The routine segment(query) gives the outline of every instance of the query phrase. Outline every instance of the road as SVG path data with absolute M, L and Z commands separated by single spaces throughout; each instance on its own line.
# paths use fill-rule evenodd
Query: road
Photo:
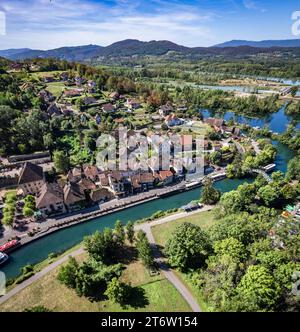
M 19 284 L 10 291 L 0 298 L 0 305 L 16 294 L 36 281 L 37 281 L 43 277 L 51 271 L 59 266 L 63 263 L 67 261 L 69 256 L 77 256 L 85 251 L 82 247 L 64 256 L 48 266 L 39 272 L 38 272 L 30 278 L 24 281 L 23 283 Z
M 153 221 L 152 222 L 135 225 L 135 231 L 142 230 L 146 233 L 148 239 L 152 246 L 154 254 L 155 259 L 166 278 L 169 280 L 187 302 L 191 308 L 194 312 L 200 312 L 202 311 L 200 307 L 189 290 L 185 286 L 170 268 L 166 264 L 161 258 L 161 255 L 155 243 L 155 240 L 151 231 L 151 227 L 169 222 L 201 212 L 207 211 L 212 209 L 212 206 L 204 206 L 201 210 L 197 210 L 190 212 L 182 212 Z M 10 291 L 6 294 L 0 298 L 0 305 L 19 292 L 33 283 L 37 281 L 59 266 L 63 263 L 67 261 L 69 256 L 76 256 L 84 252 L 83 246 L 82 248 L 77 249 L 62 257 L 39 272 L 38 272 L 33 276 L 15 287 Z

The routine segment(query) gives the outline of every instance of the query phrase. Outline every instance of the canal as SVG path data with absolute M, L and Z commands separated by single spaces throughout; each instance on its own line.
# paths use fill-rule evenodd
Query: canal
M 113 227 L 117 219 L 121 220 L 125 225 L 129 220 L 136 221 L 143 218 L 148 217 L 159 210 L 165 211 L 174 208 L 178 208 L 200 197 L 201 187 L 193 190 L 168 197 L 155 200 L 102 217 L 96 218 L 92 220 L 64 229 L 58 231 L 24 246 L 18 250 L 10 254 L 10 259 L 9 263 L 2 267 L 2 271 L 5 273 L 7 278 L 15 277 L 20 273 L 20 269 L 27 264 L 35 264 L 47 258 L 50 253 L 63 251 L 81 242 L 84 236 L 92 234 L 97 230 L 101 231 L 106 227 Z M 284 114 L 284 108 L 276 113 L 264 118 L 256 119 L 252 119 L 236 115 L 230 112 L 219 114 L 206 110 L 202 110 L 203 117 L 216 116 L 220 116 L 227 120 L 233 117 L 238 123 L 248 123 L 253 126 L 262 127 L 267 124 L 271 130 L 279 133 L 283 133 L 291 119 Z M 280 170 L 286 172 L 288 161 L 295 155 L 286 146 L 278 142 L 272 142 L 277 146 L 278 152 L 276 160 L 276 170 Z M 223 192 L 227 192 L 234 189 L 239 185 L 245 182 L 245 180 L 232 180 L 226 179 L 219 182 L 215 183 L 215 187 Z M 254 181 L 250 179 L 246 182 Z

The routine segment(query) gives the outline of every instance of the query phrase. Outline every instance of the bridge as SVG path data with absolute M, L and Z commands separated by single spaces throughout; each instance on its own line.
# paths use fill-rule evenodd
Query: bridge
M 257 174 L 261 174 L 269 184 L 270 183 L 273 181 L 271 177 L 264 171 L 260 169 L 252 169 L 252 172 Z

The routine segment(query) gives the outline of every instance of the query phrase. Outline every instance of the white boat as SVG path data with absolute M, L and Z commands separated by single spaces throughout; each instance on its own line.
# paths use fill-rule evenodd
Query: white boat
M 0 252 L 0 265 L 4 264 L 8 259 L 9 257 L 7 254 Z

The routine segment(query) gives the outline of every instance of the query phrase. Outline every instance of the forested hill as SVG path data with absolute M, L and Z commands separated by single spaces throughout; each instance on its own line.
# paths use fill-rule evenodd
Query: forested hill
M 258 41 L 238 40 L 233 40 L 216 45 L 214 46 L 217 47 L 223 48 L 226 47 L 234 47 L 247 46 L 263 48 L 278 47 L 300 47 L 300 39 L 292 39 L 288 40 L 266 40 Z
M 246 45 L 235 47 L 196 47 L 192 48 L 175 44 L 175 43 L 166 40 L 145 42 L 132 39 L 122 40 L 105 47 L 94 45 L 90 45 L 69 47 L 65 47 L 49 50 L 13 49 L 0 51 L 0 56 L 8 58 L 12 60 L 18 60 L 41 57 L 42 58 L 56 58 L 71 61 L 84 61 L 106 57 L 114 57 L 118 58 L 122 57 L 143 56 L 161 56 L 172 52 L 184 57 L 202 58 L 203 57 L 216 57 L 220 56 L 227 57 L 244 57 L 259 54 L 274 54 L 296 56 L 300 56 L 300 47 L 255 47 Z

